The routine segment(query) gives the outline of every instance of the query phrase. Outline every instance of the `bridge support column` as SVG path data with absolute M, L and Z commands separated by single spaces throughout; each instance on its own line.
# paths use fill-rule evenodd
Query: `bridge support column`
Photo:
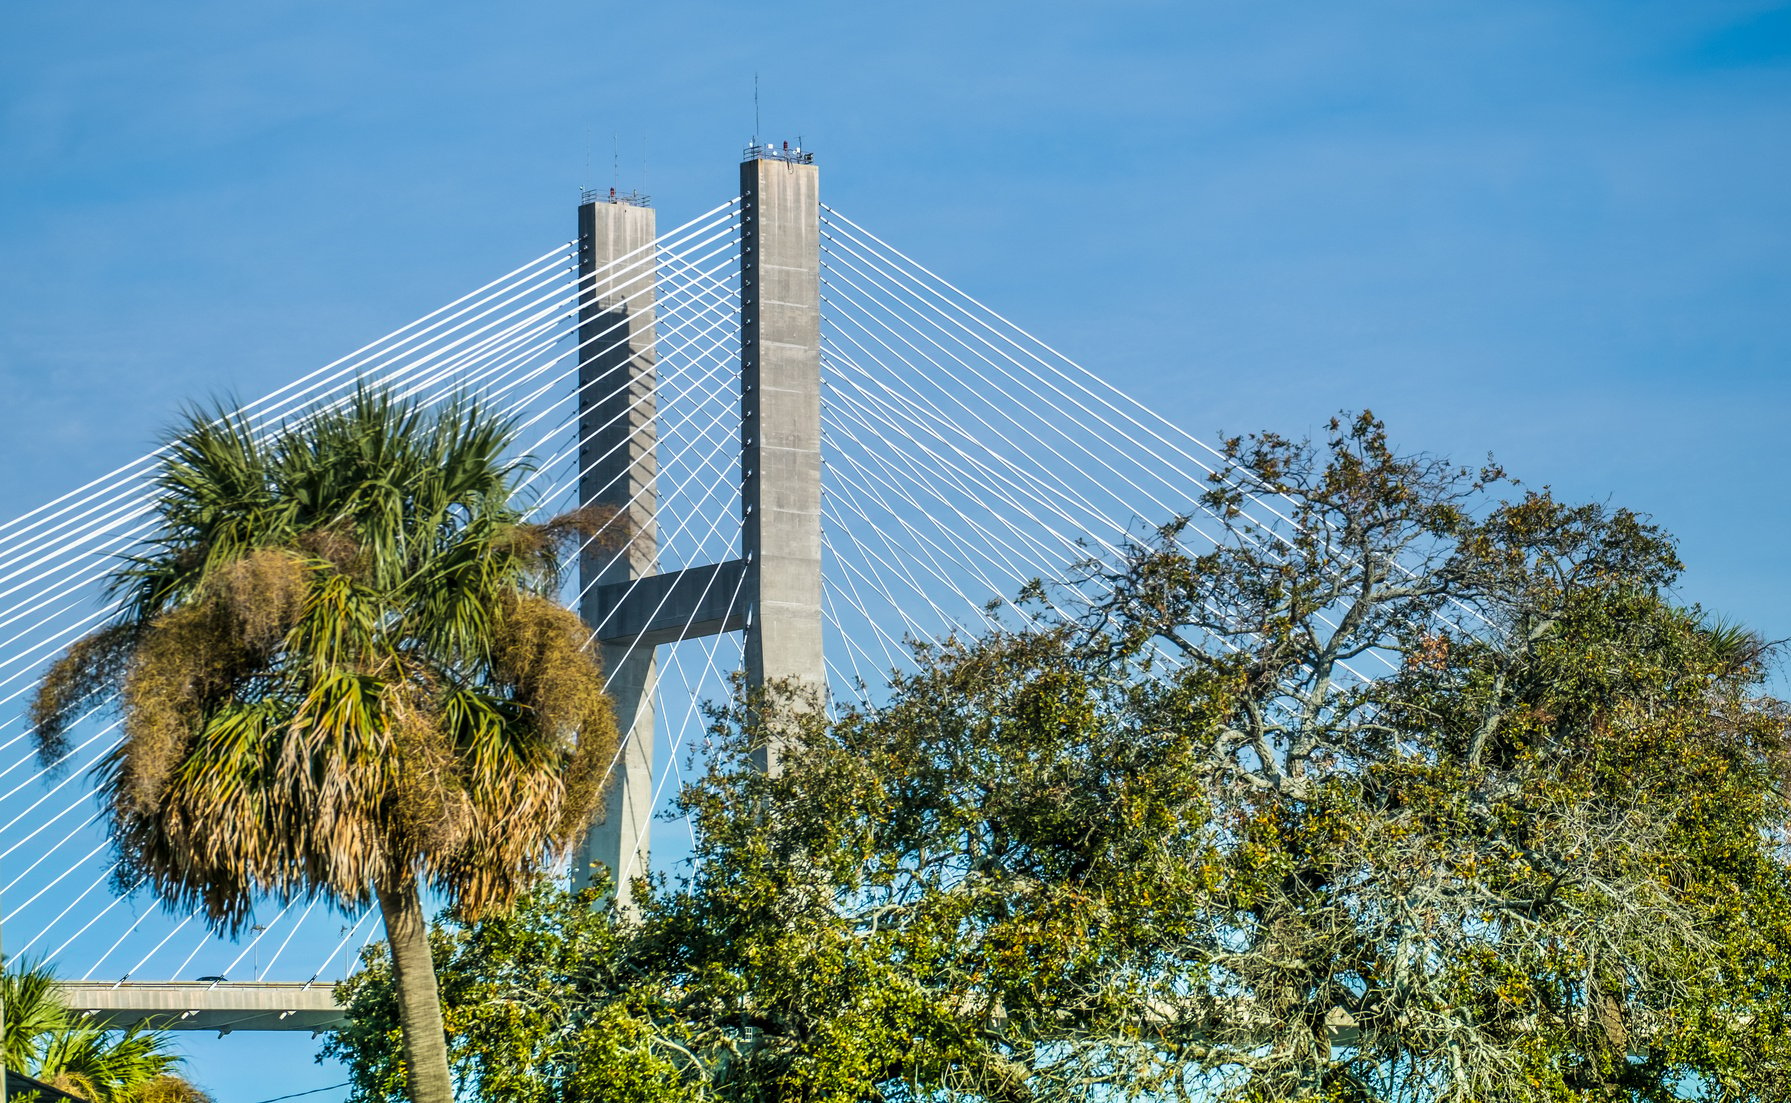
M 580 295 L 579 364 L 580 502 L 587 506 L 606 506 L 620 511 L 628 542 L 623 549 L 588 547 L 580 555 L 581 614 L 601 638 L 601 656 L 623 744 L 608 790 L 604 818 L 591 829 L 573 864 L 574 888 L 590 884 L 594 865 L 604 866 L 616 882 L 617 901 L 627 908 L 633 898 L 627 878 L 647 873 L 653 796 L 655 649 L 650 640 L 618 639 L 605 628 L 604 590 L 657 573 L 656 484 L 655 216 L 652 208 L 621 201 L 583 203 L 578 210 Z
M 627 908 L 631 892 L 620 876 L 646 872 L 652 807 L 654 648 L 659 644 L 743 628 L 748 687 L 782 686 L 807 696 L 825 694 L 821 602 L 820 336 L 818 175 L 809 159 L 766 149 L 751 151 L 742 166 L 741 405 L 742 558 L 658 574 L 656 538 L 653 269 L 653 211 L 625 203 L 588 203 L 580 207 L 580 364 L 581 502 L 622 509 L 632 536 L 623 551 L 588 549 L 581 558 L 582 614 L 598 636 L 624 742 L 603 822 L 593 828 L 575 863 L 575 884 L 587 884 L 593 864 L 602 864 L 618 878 L 618 901 Z M 776 740 L 754 753 L 755 765 L 769 772 L 777 768 Z
M 801 693 L 825 694 L 821 602 L 820 312 L 818 171 L 812 161 L 766 149 L 742 163 L 742 425 L 743 555 L 748 603 L 745 648 L 746 675 L 749 687 L 783 684 Z M 778 749 L 774 741 L 754 756 L 761 769 L 776 771 Z

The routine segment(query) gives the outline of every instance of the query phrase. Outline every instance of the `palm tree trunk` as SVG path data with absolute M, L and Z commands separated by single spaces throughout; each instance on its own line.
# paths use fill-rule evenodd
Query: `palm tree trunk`
M 414 878 L 407 877 L 397 886 L 374 884 L 391 951 L 402 1038 L 402 1055 L 406 1064 L 410 1103 L 453 1103 L 454 1096 L 437 984 L 420 897 L 420 890 Z

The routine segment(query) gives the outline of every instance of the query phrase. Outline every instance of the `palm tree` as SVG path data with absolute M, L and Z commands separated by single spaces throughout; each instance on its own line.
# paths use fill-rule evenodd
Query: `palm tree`
M 1719 616 L 1705 618 L 1700 626 L 1703 638 L 1710 649 L 1712 658 L 1720 671 L 1726 674 L 1738 674 L 1756 670 L 1762 661 L 1772 654 L 1780 642 L 1769 641 L 1759 632 L 1738 621 Z
M 51 1088 L 96 1103 L 209 1103 L 209 1097 L 173 1072 L 180 1061 L 165 1031 L 135 1027 L 120 1031 L 102 1030 L 67 1008 L 58 995 L 52 972 L 40 965 L 27 965 L 7 971 L 0 979 L 0 1001 L 5 1017 L 4 1037 L 0 1042 L 6 1068 L 26 1074 Z
M 190 414 L 158 471 L 158 534 L 112 577 L 123 611 L 116 622 L 75 644 L 47 673 L 33 705 L 40 754 L 60 755 L 67 725 L 102 694 L 117 690 L 124 739 L 97 769 L 125 877 L 145 876 L 169 906 L 202 910 L 219 930 L 241 931 L 257 897 L 322 898 L 347 911 L 378 902 L 393 957 L 410 1090 L 415 1103 L 448 1103 L 452 1090 L 421 891 L 431 886 L 466 918 L 503 907 L 573 845 L 593 817 L 618 737 L 587 630 L 553 598 L 563 545 L 600 534 L 608 519 L 585 510 L 530 526 L 512 499 L 525 463 L 507 458 L 514 430 L 466 400 L 430 409 L 364 388 L 339 410 L 318 410 L 264 434 L 243 414 Z

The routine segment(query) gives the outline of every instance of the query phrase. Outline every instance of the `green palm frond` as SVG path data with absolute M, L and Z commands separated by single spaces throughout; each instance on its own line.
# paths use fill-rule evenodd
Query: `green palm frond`
M 29 962 L 9 968 L 0 977 L 0 998 L 5 1013 L 4 1050 L 6 1067 L 24 1072 L 48 1084 L 97 1103 L 134 1103 L 152 1083 L 176 1081 L 188 1090 L 186 1098 L 202 1102 L 208 1098 L 172 1075 L 181 1062 L 164 1031 L 140 1026 L 121 1031 L 99 1029 L 61 1002 L 53 972 L 42 964 Z
M 48 1037 L 37 1076 L 48 1083 L 100 1103 L 131 1103 L 142 1088 L 167 1075 L 180 1061 L 169 1051 L 163 1034 L 136 1026 L 121 1032 L 103 1030 L 73 1022 Z
M 1701 633 L 1719 669 L 1726 674 L 1743 673 L 1755 667 L 1773 651 L 1775 644 L 1756 631 L 1735 620 L 1719 616 L 1707 618 L 1700 626 Z
M 64 1024 L 67 1014 L 58 994 L 54 974 L 40 963 L 26 962 L 7 969 L 0 977 L 0 999 L 4 1005 L 4 1034 L 0 1043 L 6 1067 L 23 1070 L 39 1068 L 39 1048 L 43 1040 Z

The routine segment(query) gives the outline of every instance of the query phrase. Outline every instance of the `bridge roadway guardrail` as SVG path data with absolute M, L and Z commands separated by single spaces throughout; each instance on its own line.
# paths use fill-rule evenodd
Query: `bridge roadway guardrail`
M 319 1031 L 343 1026 L 346 1014 L 335 999 L 332 982 L 221 982 L 60 982 L 59 989 L 68 1006 L 112 1027 L 125 1027 L 141 1023 L 172 1030 L 214 1030 L 222 1034 L 237 1030 Z

